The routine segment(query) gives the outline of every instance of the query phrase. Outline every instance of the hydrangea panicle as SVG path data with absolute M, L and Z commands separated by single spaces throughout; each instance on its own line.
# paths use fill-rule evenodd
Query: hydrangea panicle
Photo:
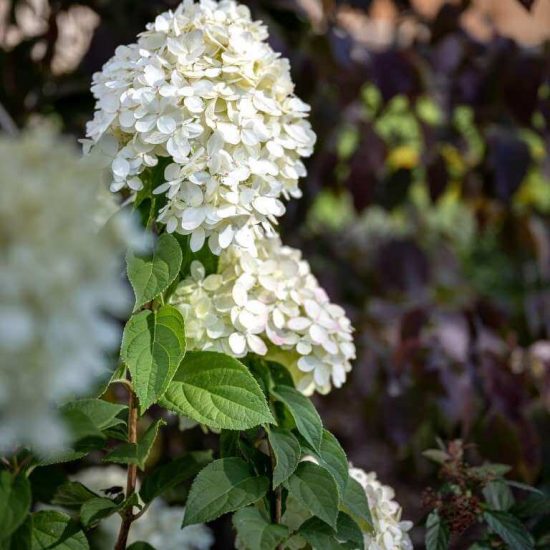
M 350 466 L 349 473 L 352 478 L 359 482 L 365 491 L 367 498 L 373 522 L 374 533 L 364 535 L 366 550 L 412 550 L 413 548 L 408 532 L 413 526 L 412 521 L 401 521 L 402 510 L 400 505 L 394 500 L 395 492 L 390 486 L 384 485 L 378 480 L 375 472 L 368 473 L 361 469 Z
M 332 303 L 311 272 L 309 265 L 298 250 L 283 245 L 278 237 L 258 239 L 256 255 L 236 247 L 230 247 L 220 256 L 218 273 L 207 275 L 203 265 L 196 260 L 191 266 L 191 273 L 179 286 L 172 300 L 182 312 L 186 320 L 186 335 L 189 348 L 224 352 L 239 357 L 254 353 L 282 363 L 290 370 L 300 390 L 307 394 L 317 391 L 327 393 L 332 386 L 341 387 L 351 367 L 350 362 L 355 356 L 355 348 L 352 339 L 352 327 L 342 308 Z
M 92 91 L 97 101 L 94 119 L 87 126 L 87 148 L 98 148 L 111 158 L 112 190 L 134 194 L 143 188 L 145 172 L 157 166 L 161 158 L 171 159 L 161 175 L 162 183 L 151 191 L 166 198 L 157 220 L 165 224 L 168 231 L 189 235 L 192 250 L 199 250 L 207 238 L 211 250 L 217 254 L 233 243 L 244 248 L 254 249 L 255 238 L 262 234 L 271 234 L 277 217 L 286 211 L 280 198 L 299 197 L 298 179 L 307 173 L 300 158 L 311 154 L 316 137 L 306 119 L 309 107 L 295 96 L 288 61 L 272 50 L 266 41 L 268 34 L 264 24 L 252 20 L 248 8 L 231 0 L 201 0 L 197 3 L 186 0 L 176 10 L 160 14 L 140 36 L 137 43 L 117 48 L 115 55 L 94 77 Z
M 129 244 L 138 244 L 142 234 L 123 211 L 99 231 L 97 220 L 103 216 L 104 209 L 97 196 L 99 181 L 97 171 L 83 163 L 77 150 L 59 140 L 50 129 L 38 128 L 16 140 L 0 138 L 0 161 L 3 166 L 0 189 L 0 449 L 7 451 L 20 444 L 30 445 L 41 451 L 57 450 L 64 441 L 65 432 L 55 410 L 60 400 L 85 392 L 107 368 L 107 354 L 119 346 L 120 328 L 110 315 L 125 314 L 130 309 L 131 296 L 121 275 L 124 252 Z

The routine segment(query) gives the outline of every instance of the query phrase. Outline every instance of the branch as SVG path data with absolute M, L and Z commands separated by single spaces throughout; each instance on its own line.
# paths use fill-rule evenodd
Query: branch
M 133 506 L 129 506 L 124 512 L 115 548 L 115 550 L 124 550 L 126 549 L 129 532 L 132 523 L 136 518 L 133 513 Z M 129 388 L 129 396 L 128 407 L 129 411 L 128 422 L 128 439 L 129 443 L 137 444 L 137 427 L 138 413 L 136 401 L 136 397 L 132 389 Z M 135 492 L 137 477 L 137 466 L 129 463 L 127 475 L 126 500 Z
M 282 513 L 282 491 L 280 485 L 277 489 L 273 488 L 273 481 L 272 483 L 272 521 L 277 524 L 281 523 Z M 276 464 L 276 460 L 274 452 L 271 445 L 268 439 L 268 445 L 269 453 L 271 460 L 272 470 L 274 469 Z

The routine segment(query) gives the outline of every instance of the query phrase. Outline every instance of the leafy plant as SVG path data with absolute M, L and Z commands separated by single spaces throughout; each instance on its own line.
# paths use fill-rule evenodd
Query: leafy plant
M 189 274 L 190 263 L 183 260 L 192 254 L 187 241 L 162 232 L 151 256 L 127 255 L 127 274 L 135 293 L 135 308 L 124 329 L 119 366 L 101 392 L 106 397 L 119 385 L 126 389 L 127 404 L 117 404 L 98 397 L 67 402 L 60 409 L 71 429 L 73 445 L 66 453 L 42 457 L 20 450 L 0 473 L 0 534 L 2 549 L 50 547 L 72 549 L 88 548 L 87 535 L 103 520 L 115 514 L 122 518 L 116 549 L 125 549 L 131 525 L 140 518 L 158 497 L 192 479 L 181 526 L 211 521 L 231 512 L 240 548 L 255 549 L 293 548 L 292 541 L 301 538 L 314 548 L 344 544 L 349 548 L 363 548 L 362 532 L 371 530 L 369 507 L 361 488 L 357 496 L 354 480 L 349 479 L 347 457 L 335 437 L 323 427 L 322 421 L 310 400 L 296 390 L 284 366 L 253 356 L 242 361 L 222 353 L 206 351 L 186 351 L 184 321 L 180 311 L 169 303 L 175 284 Z M 138 428 L 151 410 L 163 410 L 183 416 L 220 433 L 220 456 L 214 460 L 209 453 L 187 453 L 151 471 L 148 466 L 151 454 L 166 423 L 162 418 L 151 422 L 144 431 Z M 128 473 L 126 487 L 102 496 L 82 484 L 61 478 L 50 488 L 47 470 L 55 464 L 82 460 L 91 453 L 102 455 L 102 461 L 125 465 Z M 32 512 L 32 506 L 37 498 L 67 511 Z M 140 489 L 137 484 L 138 472 L 145 472 Z M 303 460 L 313 455 L 317 463 Z M 203 259 L 212 254 L 203 248 Z
M 494 548 L 529 549 L 543 547 L 548 536 L 547 521 L 550 514 L 550 498 L 542 492 L 528 485 L 510 480 L 505 476 L 511 468 L 503 464 L 487 463 L 480 466 L 470 466 L 464 458 L 465 448 L 460 440 L 455 440 L 444 446 L 426 451 L 425 456 L 439 465 L 443 484 L 435 491 L 431 489 L 424 493 L 424 505 L 431 510 L 427 516 L 425 541 L 427 550 L 442 550 L 450 547 L 451 541 L 466 543 L 471 550 L 477 550 Z M 523 498 L 516 498 L 514 491 Z

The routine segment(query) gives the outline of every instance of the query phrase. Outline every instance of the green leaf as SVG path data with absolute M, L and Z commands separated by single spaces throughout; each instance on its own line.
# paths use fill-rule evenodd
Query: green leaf
M 516 516 L 520 518 L 531 518 L 548 514 L 550 514 L 550 500 L 547 496 L 535 493 L 515 504 L 511 512 Z
M 537 488 L 524 483 L 512 480 L 505 479 L 503 480 L 508 486 L 512 487 L 525 491 L 537 494 L 540 496 L 544 496 L 544 492 Z
M 68 428 L 71 434 L 71 438 L 74 443 L 74 447 L 84 451 L 88 451 L 102 447 L 105 440 L 106 436 L 103 432 L 84 412 L 76 409 L 66 411 L 62 410 L 62 414 L 64 423 Z
M 41 511 L 33 514 L 32 519 L 32 550 L 44 550 L 48 549 L 65 550 L 88 550 L 89 546 L 86 538 L 76 522 L 72 521 L 68 515 L 55 511 Z
M 178 274 L 182 263 L 182 252 L 178 242 L 174 236 L 164 233 L 159 238 L 152 258 L 145 258 L 137 256 L 130 251 L 127 255 L 127 273 L 136 297 L 135 311 L 148 302 L 152 300 L 169 287 Z
M 272 361 L 267 361 L 271 374 L 271 380 L 275 386 L 283 386 L 294 387 L 292 376 L 287 368 L 279 363 Z
M 153 546 L 146 542 L 140 541 L 133 543 L 127 547 L 127 550 L 156 550 Z
M 320 465 L 330 472 L 336 481 L 340 495 L 344 496 L 349 476 L 349 470 L 348 461 L 345 452 L 334 435 L 327 430 L 323 430 L 323 437 L 321 443 L 320 450 L 317 454 Z
M 428 459 L 439 464 L 443 464 L 451 458 L 447 452 L 440 449 L 429 449 L 422 452 L 422 455 Z
M 240 456 L 239 450 L 240 436 L 240 432 L 233 430 L 221 430 L 219 440 L 219 452 L 220 458 Z
M 273 382 L 270 369 L 268 364 L 264 359 L 254 355 L 249 355 L 242 359 L 243 364 L 248 368 L 257 381 L 265 395 L 267 396 L 271 387 L 273 386 Z
M 185 357 L 161 401 L 161 405 L 174 412 L 187 416 L 200 423 L 215 429 L 247 430 L 263 423 L 270 423 L 274 420 L 266 400 L 257 382 L 244 365 L 232 357 L 216 352 L 190 352 Z
M 232 520 L 240 542 L 249 550 L 274 550 L 288 537 L 289 533 L 288 527 L 278 524 L 271 524 L 262 514 L 258 508 L 254 507 L 247 507 L 237 511 L 233 516 Z
M 64 452 L 60 453 L 56 452 L 55 454 L 51 455 L 44 456 L 44 455 L 39 456 L 39 466 L 50 466 L 63 463 L 79 460 L 84 457 L 88 454 L 89 450 L 85 451 L 76 451 L 71 450 Z
M 448 550 L 450 537 L 449 530 L 446 524 L 441 519 L 437 511 L 433 511 L 429 515 L 426 522 L 426 533 L 425 538 L 426 550 Z
M 146 168 L 140 175 L 143 186 L 135 195 L 133 203 L 133 208 L 138 211 L 143 226 L 149 229 L 153 226 L 157 217 L 159 211 L 166 203 L 166 197 L 164 194 L 158 195 L 153 195 L 153 190 L 164 182 L 164 171 L 166 167 L 172 160 L 168 157 L 160 157 L 156 166 Z
M 3 539 L 0 540 L 0 550 L 27 550 L 31 548 L 32 526 L 32 517 L 28 515 L 25 520 L 9 538 Z
M 101 497 L 96 497 L 85 502 L 82 506 L 80 512 L 80 518 L 83 525 L 87 527 L 98 521 L 116 513 L 121 506 L 109 498 Z
M 301 536 L 296 532 L 291 535 L 285 543 L 284 547 L 283 545 L 284 550 L 304 550 L 307 546 L 307 541 Z
M 340 511 L 337 521 L 337 529 L 336 538 L 342 542 L 348 542 L 352 544 L 355 549 L 364 550 L 364 535 L 358 524 L 348 515 Z
M 143 311 L 131 317 L 124 330 L 121 352 L 121 358 L 127 365 L 130 371 L 134 388 L 139 400 L 141 414 L 165 393 L 185 354 L 186 346 L 184 320 L 180 312 L 172 306 L 164 305 L 155 312 L 151 311 Z
M 270 457 L 258 448 L 253 440 L 248 440 L 244 437 L 241 437 L 238 442 L 238 448 L 239 454 L 236 456 L 241 456 L 246 462 L 250 464 L 258 475 L 267 475 L 271 470 L 271 462 Z
M 503 511 L 487 510 L 483 513 L 483 517 L 490 529 L 495 533 L 507 544 L 515 550 L 529 550 L 534 549 L 534 543 L 530 534 L 526 528 L 516 517 L 509 513 Z
M 99 496 L 79 482 L 68 481 L 59 487 L 56 491 L 51 502 L 53 505 L 60 506 L 65 508 L 78 510 L 86 502 Z
M 47 465 L 77 460 L 83 457 L 90 451 L 103 448 L 107 437 L 114 435 L 110 432 L 125 426 L 125 421 L 118 417 L 126 408 L 125 406 L 108 402 L 101 399 L 93 398 L 76 400 L 66 403 L 60 407 L 60 412 L 71 433 L 74 442 L 73 449 L 48 455 L 40 456 L 40 465 Z
M 103 378 L 101 383 L 97 392 L 97 397 L 102 397 L 107 391 L 112 384 L 126 380 L 126 365 L 123 363 L 119 363 L 115 369 L 107 379 L 107 375 Z
M 23 473 L 15 476 L 7 471 L 0 471 L 0 540 L 7 538 L 16 531 L 19 526 L 22 525 L 29 511 L 31 503 L 31 489 L 30 484 L 27 478 Z
M 274 469 L 272 482 L 274 488 L 278 486 L 289 478 L 293 474 L 297 467 L 301 457 L 301 447 L 299 441 L 290 431 L 273 429 L 268 432 L 269 441 L 276 459 L 276 464 Z
M 301 525 L 298 532 L 309 544 L 313 550 L 341 550 L 342 546 L 336 538 L 336 533 L 331 527 L 316 517 L 314 517 L 309 519 Z
M 118 417 L 122 411 L 127 410 L 126 406 L 109 402 L 101 399 L 93 398 L 88 399 L 81 399 L 69 402 L 63 405 L 60 409 L 63 415 L 73 411 L 77 411 L 85 416 L 96 429 L 101 432 L 116 426 L 125 424 L 124 420 Z
M 294 473 L 285 484 L 290 494 L 308 510 L 314 515 L 335 529 L 338 513 L 338 506 L 339 502 L 337 486 L 333 478 L 326 470 L 319 466 L 310 462 L 301 462 Z
M 365 492 L 360 483 L 351 477 L 349 477 L 342 499 L 341 508 L 347 514 L 360 526 L 363 531 L 372 532 L 373 524 L 368 502 Z
M 198 451 L 187 455 L 157 468 L 143 480 L 140 495 L 144 503 L 148 503 L 169 489 L 193 477 L 207 464 L 212 460 L 212 451 Z
M 320 449 L 323 433 L 322 421 L 311 401 L 292 387 L 283 385 L 275 387 L 272 391 L 272 395 L 286 405 L 292 416 L 299 432 L 316 451 Z
M 264 476 L 256 476 L 245 461 L 236 457 L 216 460 L 208 465 L 198 474 L 193 483 L 187 500 L 183 526 L 198 523 L 211 521 L 226 513 L 234 511 L 253 503 L 265 495 L 269 486 L 269 479 Z
M 511 491 L 507 484 L 502 480 L 497 479 L 489 482 L 483 489 L 483 494 L 490 507 L 495 510 L 507 511 L 514 505 L 515 500 Z
M 507 465 L 495 463 L 488 463 L 481 466 L 473 467 L 468 468 L 468 473 L 472 475 L 480 478 L 501 477 L 510 471 L 511 467 Z
M 292 534 L 296 532 L 303 523 L 313 515 L 295 498 L 291 494 L 287 494 L 284 500 L 284 511 L 281 519 L 281 523 L 287 526 Z
M 159 428 L 167 423 L 160 418 L 149 426 L 137 444 L 131 443 L 125 443 L 118 446 L 105 456 L 104 461 L 122 464 L 133 464 L 138 466 L 141 470 L 145 470 L 145 465 L 158 433 Z
M 60 487 L 65 484 L 68 480 L 62 468 L 58 466 L 42 466 L 33 468 L 28 477 L 31 487 L 31 492 L 35 501 L 39 501 L 43 503 L 51 503 L 54 496 Z

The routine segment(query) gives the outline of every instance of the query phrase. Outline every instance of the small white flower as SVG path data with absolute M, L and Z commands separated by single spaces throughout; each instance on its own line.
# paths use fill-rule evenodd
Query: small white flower
M 267 30 L 261 23 L 252 21 L 248 8 L 231 0 L 201 0 L 197 3 L 187 0 L 175 10 L 159 15 L 139 37 L 137 44 L 117 48 L 115 55 L 93 79 L 92 91 L 97 101 L 94 119 L 88 124 L 86 149 L 101 149 L 110 159 L 113 193 L 126 189 L 134 194 L 145 186 L 146 171 L 153 169 L 161 158 L 170 158 L 172 162 L 160 176 L 165 178 L 152 192 L 166 196 L 166 202 L 158 216 L 158 221 L 166 224 L 168 231 L 191 235 L 192 250 L 198 250 L 207 239 L 211 250 L 217 254 L 232 245 L 253 250 L 255 238 L 262 234 L 272 235 L 272 225 L 286 210 L 280 198 L 299 197 L 298 179 L 307 173 L 300 159 L 311 154 L 316 137 L 306 119 L 309 107 L 294 95 L 288 61 L 280 57 L 267 43 Z
M 230 247 L 220 255 L 218 274 L 206 276 L 204 268 L 199 262 L 192 262 L 190 276 L 180 284 L 172 300 L 180 309 L 186 319 L 186 336 L 189 349 L 206 349 L 224 352 L 239 357 L 252 353 L 276 360 L 289 368 L 300 390 L 308 394 L 316 391 L 327 393 L 332 386 L 341 387 L 351 367 L 350 361 L 355 357 L 351 325 L 342 308 L 331 303 L 313 275 L 307 262 L 302 259 L 299 251 L 283 245 L 278 237 L 257 239 L 257 255 L 236 247 Z
M 361 469 L 350 466 L 349 473 L 352 478 L 359 482 L 365 491 L 367 498 L 373 522 L 374 534 L 364 534 L 366 550 L 412 550 L 413 548 L 408 532 L 413 526 L 413 522 L 401 520 L 402 510 L 399 504 L 394 500 L 395 492 L 390 486 L 384 485 L 378 480 L 375 472 L 367 473 Z
M 122 211 L 99 232 L 98 223 L 111 215 L 117 207 L 111 204 L 112 195 L 98 197 L 99 175 L 80 159 L 78 152 L 46 129 L 35 129 L 17 140 L 0 139 L 0 161 L 2 167 L 0 193 L 0 450 L 8 452 L 18 445 L 29 445 L 40 451 L 56 451 L 64 444 L 66 433 L 55 411 L 60 401 L 89 390 L 99 376 L 106 373 L 109 362 L 106 355 L 119 346 L 120 328 L 110 315 L 126 314 L 132 299 L 121 276 L 123 257 L 127 246 L 141 243 L 141 234 Z M 118 172 L 126 171 L 127 165 L 121 160 L 115 165 Z

